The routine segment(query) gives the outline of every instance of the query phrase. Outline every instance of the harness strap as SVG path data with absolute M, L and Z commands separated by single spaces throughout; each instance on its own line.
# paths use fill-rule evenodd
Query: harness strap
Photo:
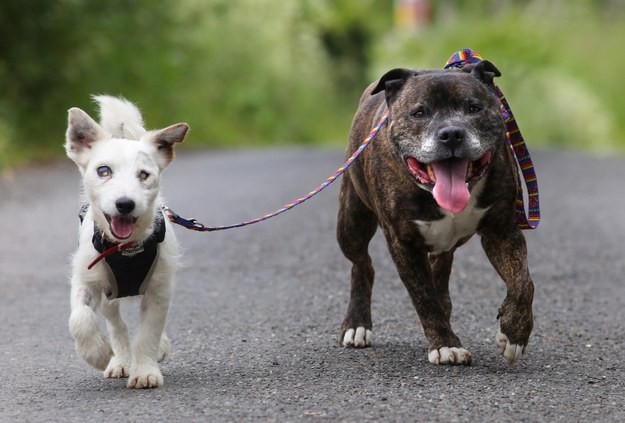
M 528 210 L 526 215 L 524 200 L 524 192 L 521 183 L 521 175 L 517 178 L 518 182 L 517 187 L 517 198 L 515 206 L 516 216 L 518 226 L 522 229 L 535 229 L 538 225 L 540 221 L 539 192 L 537 179 L 532 160 L 524 139 L 520 131 L 510 107 L 499 87 L 495 85 L 496 92 L 500 103 L 501 112 L 506 128 L 506 139 L 515 159 L 515 163 L 517 167 L 517 174 L 520 169 L 526 187 L 528 200 Z M 445 65 L 445 69 L 452 68 L 461 68 L 466 64 L 476 63 L 482 60 L 482 56 L 470 49 L 463 49 L 453 54 Z

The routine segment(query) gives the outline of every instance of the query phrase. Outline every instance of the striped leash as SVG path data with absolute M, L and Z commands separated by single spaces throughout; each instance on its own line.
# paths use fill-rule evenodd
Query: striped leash
M 169 220 L 188 229 L 203 232 L 217 231 L 241 227 L 261 222 L 281 214 L 305 202 L 320 192 L 342 175 L 376 136 L 388 118 L 388 112 L 384 115 L 363 141 L 355 152 L 346 160 L 344 164 L 340 167 L 321 184 L 305 195 L 290 203 L 286 204 L 281 208 L 257 218 L 242 222 L 223 226 L 207 226 L 199 222 L 195 219 L 184 219 L 168 207 L 162 206 L 163 211 Z
M 522 229 L 534 229 L 538 226 L 540 218 L 538 184 L 532 161 L 513 114 L 499 87 L 495 85 L 496 90 L 501 106 L 501 111 L 507 131 L 506 139 L 522 173 L 528 193 L 528 216 L 525 212 L 523 188 L 518 177 L 517 198 L 515 207 L 518 226 Z M 259 217 L 238 223 L 220 226 L 207 226 L 192 218 L 188 219 L 183 218 L 167 206 L 162 206 L 162 210 L 169 220 L 188 229 L 203 232 L 217 231 L 247 226 L 267 220 L 283 213 L 299 205 L 313 197 L 324 189 L 342 175 L 376 136 L 389 117 L 387 111 L 354 153 L 331 175 L 320 185 L 302 197 L 276 210 Z M 476 63 L 482 60 L 481 56 L 470 49 L 464 49 L 453 54 L 445 66 L 446 69 L 451 67 L 460 68 L 469 63 Z
M 510 107 L 499 87 L 495 85 L 496 92 L 500 103 L 500 107 L 506 130 L 506 140 L 516 160 L 517 170 L 517 174 L 520 168 L 527 192 L 528 202 L 527 215 L 525 210 L 523 185 L 522 187 L 520 174 L 517 178 L 517 197 L 515 207 L 517 222 L 520 229 L 535 229 L 538 225 L 540 221 L 539 192 L 536 174 L 530 154 Z M 461 68 L 466 64 L 476 63 L 482 60 L 482 56 L 470 49 L 463 49 L 453 54 L 448 61 L 444 68 Z

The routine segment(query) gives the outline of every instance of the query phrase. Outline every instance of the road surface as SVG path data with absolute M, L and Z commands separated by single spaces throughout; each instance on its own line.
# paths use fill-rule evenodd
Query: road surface
M 538 230 L 527 233 L 530 266 L 535 285 L 535 325 L 526 354 L 518 364 L 510 368 L 498 354 L 495 342 L 497 308 L 506 292 L 475 239 L 457 253 L 451 284 L 454 329 L 473 356 L 472 367 L 436 367 L 427 361 L 427 345 L 409 298 L 395 271 L 379 232 L 370 246 L 377 274 L 373 300 L 374 347 L 362 350 L 340 349 L 337 338 L 348 298 L 349 263 L 342 256 L 335 241 L 338 182 L 312 200 L 275 219 L 245 228 L 207 235 L 176 228 L 185 252 L 167 327 L 174 349 L 162 366 L 166 386 L 158 390 L 126 390 L 124 380 L 108 380 L 76 356 L 67 325 L 69 314 L 68 258 L 76 245 L 80 188 L 78 171 L 68 159 L 4 174 L 0 182 L 0 269 L 0 422 L 158 422 L 441 421 L 450 422 L 625 421 L 625 255 L 622 248 L 625 231 L 625 160 L 556 152 L 534 153 L 541 191 L 543 220 Z M 255 151 L 182 152 L 164 175 L 163 189 L 167 204 L 182 215 L 196 217 L 207 224 L 220 225 L 252 218 L 277 208 L 307 192 L 335 170 L 342 160 L 342 151 L 292 148 Z M 135 307 L 126 307 L 129 320 L 136 321 Z

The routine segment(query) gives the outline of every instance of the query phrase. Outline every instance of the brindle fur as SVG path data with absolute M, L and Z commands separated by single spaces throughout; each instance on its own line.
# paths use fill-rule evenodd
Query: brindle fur
M 516 195 L 517 173 L 510 150 L 505 143 L 505 131 L 492 81 L 499 73 L 492 63 L 485 62 L 459 70 L 423 71 L 393 70 L 365 90 L 353 122 L 347 154 L 353 152 L 386 110 L 390 110 L 389 120 L 361 156 L 344 175 L 340 192 L 337 233 L 338 242 L 345 256 L 352 262 L 350 300 L 342 326 L 341 343 L 347 330 L 361 327 L 372 330 L 371 305 L 374 270 L 368 251 L 368 245 L 378 226 L 382 229 L 399 275 L 409 294 L 429 343 L 429 351 L 446 347 L 462 347 L 461 342 L 450 326 L 452 307 L 448 286 L 454 251 L 472 236 L 462 239 L 448 251 L 431 252 L 414 220 L 435 221 L 444 218 L 441 210 L 430 192 L 420 186 L 405 164 L 405 150 L 418 151 L 427 126 L 410 115 L 417 102 L 427 104 L 428 110 L 446 116 L 448 109 L 457 108 L 466 96 L 477 97 L 485 109 L 478 117 L 467 116 L 462 124 L 478 132 L 483 146 L 494 148 L 493 158 L 484 178 L 486 183 L 477 200 L 478 208 L 490 207 L 477 226 L 485 254 L 507 286 L 507 294 L 499 310 L 500 329 L 510 342 L 525 348 L 533 325 L 532 306 L 534 287 L 528 270 L 525 238 L 516 223 L 514 206 Z

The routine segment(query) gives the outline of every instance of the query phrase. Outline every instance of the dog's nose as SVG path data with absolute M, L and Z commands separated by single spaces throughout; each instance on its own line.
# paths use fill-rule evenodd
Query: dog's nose
M 439 130 L 438 135 L 439 142 L 440 141 L 450 149 L 455 149 L 461 145 L 464 141 L 466 137 L 466 131 L 462 127 L 454 126 L 449 126 L 443 128 Z
M 135 206 L 135 202 L 131 199 L 127 197 L 121 197 L 123 198 L 119 198 L 116 202 L 116 207 L 118 211 L 122 214 L 129 214 L 134 210 Z

